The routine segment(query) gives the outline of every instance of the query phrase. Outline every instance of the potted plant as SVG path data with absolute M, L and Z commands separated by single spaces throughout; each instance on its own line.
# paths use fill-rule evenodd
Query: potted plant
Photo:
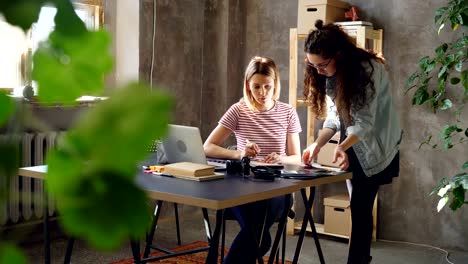
M 410 76 L 406 83 L 407 93 L 412 90 L 412 105 L 428 105 L 436 115 L 441 111 L 451 111 L 454 115 L 453 120 L 449 120 L 447 125 L 440 128 L 440 143 L 434 142 L 431 135 L 426 138 L 420 146 L 427 145 L 447 151 L 459 145 L 466 145 L 468 141 L 468 127 L 463 122 L 463 111 L 468 99 L 468 71 L 466 65 L 468 54 L 468 36 L 465 35 L 468 22 L 468 0 L 449 0 L 446 6 L 441 7 L 436 10 L 434 20 L 438 27 L 439 34 L 449 23 L 453 34 L 463 33 L 452 42 L 443 43 L 436 47 L 432 56 L 425 56 L 419 60 L 419 69 Z M 468 204 L 465 194 L 468 189 L 468 160 L 460 165 L 460 172 L 449 178 L 445 177 L 441 179 L 430 195 L 437 194 L 441 197 L 436 209 L 440 211 L 447 203 L 451 199 L 449 207 L 453 210 L 461 208 L 464 204 Z

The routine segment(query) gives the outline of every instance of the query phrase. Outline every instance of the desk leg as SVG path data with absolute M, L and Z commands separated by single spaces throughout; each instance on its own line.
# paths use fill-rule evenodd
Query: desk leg
M 71 257 L 74 244 L 75 239 L 73 238 L 69 238 L 67 244 L 66 252 L 65 256 L 64 263 L 67 264 L 71 263 Z
M 289 211 L 291 206 L 290 202 L 291 198 L 291 194 L 287 194 L 286 196 L 285 194 L 285 209 L 282 214 L 280 220 L 276 234 L 270 253 L 268 264 L 273 264 L 273 262 L 277 254 L 279 243 L 281 239 L 282 234 L 283 234 L 286 227 L 286 223 Z M 283 256 L 284 258 L 284 254 L 283 252 Z
M 305 189 L 301 189 L 301 194 L 305 207 L 305 211 L 303 220 L 301 228 L 299 235 L 295 253 L 293 261 L 293 264 L 298 263 L 298 260 L 302 246 L 303 241 L 306 231 L 307 224 L 310 223 L 313 237 L 315 242 L 317 251 L 321 264 L 325 263 L 323 255 L 318 237 L 313 219 L 311 212 L 312 207 L 315 194 L 315 187 L 311 185 L 310 190 L 310 195 L 308 201 Z
M 50 246 L 51 240 L 50 242 L 49 225 L 49 220 L 48 195 L 46 190 L 46 186 L 44 184 L 43 188 L 44 206 L 43 205 L 44 213 L 43 232 L 44 240 L 44 258 L 45 264 L 50 264 L 51 262 L 51 257 Z
M 204 224 L 207 237 L 208 243 L 211 243 L 212 237 L 211 227 L 210 224 L 207 210 L 206 208 L 202 208 L 202 211 L 204 220 Z
M 160 212 L 160 209 L 162 205 L 162 201 L 158 201 L 156 205 L 153 217 L 153 219 L 150 231 L 147 235 L 146 238 L 146 244 L 145 246 L 143 258 L 148 258 L 149 254 L 151 249 L 152 243 L 157 225 L 158 220 Z
M 216 213 L 216 224 L 215 228 L 214 233 L 210 242 L 210 246 L 206 260 L 205 264 L 215 264 L 217 263 L 218 253 L 219 243 L 220 231 L 222 223 L 223 218 L 224 210 L 217 210 Z

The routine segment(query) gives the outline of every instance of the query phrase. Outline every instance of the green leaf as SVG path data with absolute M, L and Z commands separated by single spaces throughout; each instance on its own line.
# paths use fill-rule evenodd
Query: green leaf
M 448 48 L 448 44 L 446 43 L 444 43 L 442 44 L 435 49 L 435 51 L 437 55 L 437 57 L 441 58 L 444 55 Z
M 446 139 L 446 138 L 450 137 L 453 132 L 459 132 L 463 131 L 462 129 L 455 125 L 445 125 L 442 129 L 440 135 L 442 139 Z
M 67 232 L 73 236 L 82 237 L 97 248 L 110 249 L 118 246 L 129 237 L 140 238 L 144 235 L 150 221 L 145 194 L 140 188 L 134 185 L 137 163 L 146 157 L 148 145 L 155 139 L 163 137 L 166 133 L 172 107 L 172 99 L 159 88 L 152 92 L 148 86 L 134 83 L 120 89 L 107 100 L 99 103 L 87 112 L 64 137 L 57 150 L 50 153 L 47 158 L 48 169 L 47 180 L 47 189 L 57 200 L 57 207 L 63 218 L 62 224 Z
M 20 154 L 19 145 L 20 147 L 19 137 L 11 135 L 5 135 L 0 138 L 0 157 L 1 155 L 0 164 L 0 177 L 4 179 L 8 183 L 10 178 L 16 175 L 18 168 L 20 164 Z
M 130 238 L 139 239 L 143 238 L 151 222 L 151 214 L 147 206 L 148 203 L 147 196 L 144 191 L 135 185 L 133 180 L 128 178 L 128 175 L 123 175 L 118 172 L 108 171 L 96 171 L 89 175 L 85 175 L 85 179 L 78 184 L 74 189 L 65 196 L 56 197 L 57 207 L 61 214 L 62 219 L 61 223 L 69 235 L 76 237 L 84 238 L 94 247 L 107 250 L 117 248 Z
M 440 109 L 442 110 L 446 110 L 451 108 L 452 106 L 452 102 L 448 99 L 443 99 L 442 102 L 441 106 L 440 104 Z
M 110 37 L 107 32 L 102 30 L 95 32 L 86 32 L 75 36 L 65 35 L 58 32 L 54 32 L 50 35 L 49 42 L 42 43 L 34 55 L 34 61 L 33 78 L 38 82 L 38 95 L 41 101 L 48 103 L 60 102 L 68 104 L 73 104 L 75 99 L 83 95 L 98 95 L 103 88 L 104 84 L 104 75 L 111 70 L 113 62 L 110 53 Z
M 437 23 L 438 23 L 438 22 L 442 17 L 447 10 L 447 7 L 443 6 L 445 7 L 441 7 L 437 9 L 435 13 L 435 17 L 434 22 Z
M 405 87 L 410 87 L 413 83 L 415 79 L 419 76 L 419 73 L 418 72 L 414 72 L 408 79 L 405 85 Z
M 429 96 L 429 95 L 426 89 L 428 87 L 424 86 L 421 86 L 423 87 L 418 88 L 413 96 L 412 100 L 412 104 L 415 105 L 421 105 L 428 100 Z
M 468 70 L 463 70 L 461 73 L 460 77 L 461 79 L 462 86 L 464 87 L 465 93 L 466 94 L 468 90 Z
M 27 259 L 26 257 L 19 248 L 12 244 L 4 242 L 0 243 L 0 264 L 9 264 L 13 263 L 18 264 L 25 264 L 27 263 Z
M 8 96 L 3 92 L 0 91 L 0 127 L 2 127 L 8 120 L 14 111 L 15 109 L 15 104 L 12 98 Z
M 442 178 L 438 183 L 436 187 L 433 189 L 429 195 L 433 195 L 439 192 L 439 190 L 445 186 L 449 183 L 447 179 L 446 178 Z
M 38 20 L 41 7 L 45 3 L 49 0 L 16 0 L 14 1 L 0 1 L 0 13 L 2 13 L 7 22 L 12 25 L 18 26 L 25 31 L 29 29 L 33 23 Z
M 461 168 L 463 170 L 464 170 L 468 169 L 468 161 L 466 162 L 465 162 Z M 465 131 L 468 131 L 468 127 L 467 130 Z
M 430 61 L 430 60 L 429 56 L 424 56 L 426 57 L 421 58 L 419 62 L 419 67 L 424 71 L 427 66 L 427 65 Z
M 66 35 L 72 37 L 77 35 L 86 33 L 86 27 L 83 21 L 77 15 L 72 4 L 69 0 L 56 0 L 57 13 L 54 19 L 55 25 L 55 31 L 61 34 Z
M 457 186 L 457 187 L 453 189 L 453 199 L 450 205 L 450 208 L 455 211 L 456 210 L 460 208 L 463 205 L 464 201 L 464 195 L 466 190 L 461 186 Z
M 440 70 L 438 74 L 438 78 L 441 79 L 439 78 L 443 78 L 443 75 L 446 74 L 448 67 L 447 65 L 444 65 Z
M 460 82 L 460 78 L 456 77 L 454 77 L 450 79 L 450 83 L 453 85 L 455 85 L 459 83 Z

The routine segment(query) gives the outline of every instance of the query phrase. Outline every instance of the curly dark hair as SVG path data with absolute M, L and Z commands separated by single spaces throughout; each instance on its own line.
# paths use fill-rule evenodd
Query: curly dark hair
M 371 62 L 374 59 L 383 63 L 383 59 L 379 58 L 375 53 L 356 47 L 353 40 L 338 26 L 331 23 L 324 25 L 322 20 L 317 20 L 315 24 L 316 29 L 310 32 L 305 42 L 304 50 L 306 53 L 318 55 L 325 59 L 335 59 L 336 68 L 335 79 L 336 77 L 335 98 L 334 98 L 339 116 L 343 119 L 346 125 L 350 125 L 352 122 L 351 112 L 362 109 L 370 100 L 374 96 L 375 92 L 374 82 L 371 77 L 374 71 L 374 68 Z M 307 58 L 305 58 L 304 88 L 303 92 L 307 103 L 311 106 L 312 110 L 318 118 L 323 119 L 326 115 L 326 76 L 319 74 L 317 69 L 307 63 Z M 370 66 L 371 71 L 366 71 L 367 66 Z

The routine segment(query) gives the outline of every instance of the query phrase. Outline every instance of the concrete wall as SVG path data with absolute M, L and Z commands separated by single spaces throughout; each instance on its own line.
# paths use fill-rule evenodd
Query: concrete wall
M 243 71 L 250 57 L 257 54 L 274 58 L 279 66 L 282 80 L 282 101 L 287 101 L 288 96 L 289 40 L 289 28 L 297 26 L 297 1 L 267 0 L 256 1 L 238 0 L 223 1 L 219 0 L 192 1 L 188 0 L 157 0 L 156 13 L 155 62 L 153 74 L 153 82 L 162 88 L 172 91 L 177 100 L 177 107 L 173 119 L 175 123 L 200 126 L 204 139 L 227 108 L 241 96 Z M 393 88 L 402 117 L 402 124 L 406 134 L 401 149 L 401 176 L 390 185 L 383 186 L 379 193 L 379 206 L 378 237 L 382 239 L 397 240 L 468 250 L 468 212 L 466 207 L 454 213 L 445 208 L 441 213 L 436 213 L 437 198 L 427 196 L 441 177 L 455 174 L 468 155 L 467 148 L 460 147 L 447 153 L 426 149 L 418 150 L 419 142 L 429 133 L 438 134 L 437 128 L 446 123 L 448 116 L 434 116 L 423 108 L 411 108 L 409 96 L 403 96 L 404 84 L 408 76 L 416 69 L 418 60 L 425 54 L 430 54 L 442 39 L 450 38 L 447 34 L 437 36 L 433 18 L 435 8 L 447 2 L 442 0 L 425 1 L 421 0 L 404 1 L 388 0 L 364 1 L 347 1 L 361 8 L 361 17 L 374 23 L 376 27 L 384 29 L 384 54 L 388 61 Z M 153 0 L 140 0 L 140 77 L 148 81 L 150 70 Z M 305 129 L 305 109 L 299 109 L 301 120 Z M 344 186 L 322 188 L 334 192 Z M 306 142 L 302 135 L 302 149 Z M 301 76 L 301 68 L 299 68 L 299 81 Z M 299 53 L 303 50 L 300 42 Z

